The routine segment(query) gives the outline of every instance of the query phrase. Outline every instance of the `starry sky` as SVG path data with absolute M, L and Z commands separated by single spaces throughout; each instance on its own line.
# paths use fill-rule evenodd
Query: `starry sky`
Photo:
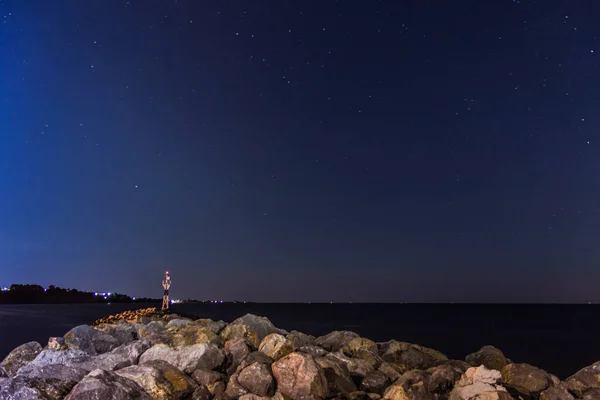
M 0 0 L 0 284 L 29 283 L 160 297 L 164 270 L 172 272 L 172 297 L 183 298 L 260 301 L 586 302 L 599 300 L 600 264 L 600 2 L 589 0 L 392 1 L 92 0 Z

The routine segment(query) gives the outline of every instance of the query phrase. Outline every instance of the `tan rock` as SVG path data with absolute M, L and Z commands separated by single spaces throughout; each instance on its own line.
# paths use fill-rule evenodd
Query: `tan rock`
M 271 358 L 275 361 L 293 352 L 293 343 L 284 336 L 276 333 L 273 333 L 266 336 L 261 342 L 259 347 L 259 351 L 265 354 Z
M 272 370 L 277 382 L 278 391 L 285 396 L 289 396 L 293 400 L 317 400 L 324 399 L 328 394 L 328 386 L 323 369 L 318 365 L 312 356 L 302 353 L 292 353 L 273 363 Z

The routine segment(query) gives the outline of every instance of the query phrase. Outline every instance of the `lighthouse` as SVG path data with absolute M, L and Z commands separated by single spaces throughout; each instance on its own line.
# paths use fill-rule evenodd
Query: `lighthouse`
M 164 292 L 162 304 L 162 310 L 165 310 L 169 308 L 169 289 L 171 285 L 171 279 L 168 271 L 167 270 L 165 274 L 165 278 L 162 282 L 162 285 L 164 289 Z

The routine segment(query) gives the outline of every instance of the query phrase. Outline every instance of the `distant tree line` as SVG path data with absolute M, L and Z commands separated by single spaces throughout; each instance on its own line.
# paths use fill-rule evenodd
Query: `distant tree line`
M 0 291 L 0 304 L 45 304 L 68 303 L 150 303 L 159 302 L 162 300 L 147 298 L 133 298 L 126 295 L 115 293 L 103 293 L 85 292 L 74 289 L 67 289 L 58 287 L 51 285 L 46 289 L 40 285 L 24 284 L 13 284 L 6 290 Z

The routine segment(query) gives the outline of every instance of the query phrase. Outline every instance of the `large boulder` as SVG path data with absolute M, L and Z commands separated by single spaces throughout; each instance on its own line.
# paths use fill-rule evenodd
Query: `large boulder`
M 241 386 L 242 386 L 250 393 L 260 396 L 269 396 L 273 394 L 275 389 L 274 380 L 269 367 L 262 363 L 256 362 L 240 370 L 237 380 Z
M 140 358 L 139 363 L 141 364 L 156 360 L 161 360 L 171 364 L 187 374 L 191 374 L 195 370 L 199 368 L 210 370 L 214 369 L 222 365 L 225 359 L 223 352 L 217 346 L 210 344 L 197 344 L 189 346 L 184 346 L 176 348 L 172 348 L 164 344 L 158 344 L 145 351 Z
M 293 400 L 318 400 L 326 398 L 328 394 L 328 386 L 323 369 L 318 365 L 313 357 L 309 355 L 301 353 L 292 353 L 273 363 L 272 368 L 273 374 L 277 382 L 278 391 L 285 396 L 287 396 Z
M 428 383 L 430 376 L 429 372 L 418 370 L 411 370 L 404 373 L 394 384 L 401 384 L 409 398 L 417 400 L 436 399 L 439 397 L 428 392 Z
M 566 388 L 558 386 L 553 386 L 541 392 L 539 399 L 542 400 L 574 400 L 574 397 L 568 392 Z
M 185 398 L 193 393 L 198 386 L 193 380 L 175 367 L 167 362 L 159 360 L 155 360 L 143 364 L 131 366 L 120 370 L 116 372 L 117 375 L 131 380 L 135 382 L 140 386 L 155 400 L 167 400 L 172 399 Z
M 484 346 L 479 350 L 466 356 L 465 361 L 470 365 L 476 367 L 482 365 L 489 369 L 500 370 L 509 363 L 504 355 L 502 351 L 493 346 Z
M 311 355 L 314 357 L 322 357 L 326 356 L 329 352 L 321 347 L 320 346 L 312 345 L 305 345 L 303 346 L 295 349 L 296 352 L 299 352 Z
M 600 390 L 600 361 L 599 361 L 578 371 L 578 372 L 566 379 L 565 383 L 569 391 L 576 395 L 576 397 L 583 397 L 589 390 L 596 389 Z
M 448 360 L 445 355 L 435 350 L 418 345 L 404 342 L 390 341 L 379 347 L 381 357 L 384 361 L 398 365 L 403 372 L 414 369 L 425 369 L 430 368 Z
M 369 339 L 360 337 L 356 337 L 349 341 L 347 345 L 343 348 L 343 352 L 348 355 L 354 357 L 362 352 L 368 352 L 374 354 L 378 354 L 378 348 L 375 342 Z
M 81 325 L 72 329 L 64 335 L 65 344 L 69 349 L 80 350 L 89 354 L 93 355 L 105 353 L 110 351 L 122 344 L 118 339 L 104 332 L 95 329 L 87 325 Z
M 22 345 L 12 350 L 0 364 L 0 365 L 6 372 L 10 376 L 15 376 L 18 370 L 18 369 L 32 361 L 42 350 L 42 346 L 37 342 L 33 341 Z
M 359 338 L 359 335 L 354 332 L 348 331 L 335 331 L 326 335 L 316 338 L 315 343 L 319 346 L 331 352 L 337 352 L 341 350 L 350 343 L 351 339 Z
M 384 362 L 378 367 L 378 371 L 380 371 L 386 375 L 389 379 L 389 380 L 393 382 L 397 380 L 402 374 L 399 372 L 399 368 L 393 364 L 385 362 Z
M 220 372 L 199 368 L 194 371 L 190 376 L 200 385 L 209 386 L 214 384 L 217 382 L 226 380 L 226 376 Z
M 195 324 L 194 323 L 193 319 L 176 317 L 176 318 L 169 320 L 166 326 L 167 330 L 168 329 L 175 326 L 182 326 L 186 325 Z
M 253 330 L 253 329 L 246 325 L 235 324 L 229 324 L 220 332 L 220 336 L 223 341 L 226 342 L 236 339 L 242 339 L 248 344 L 257 349 L 260 345 L 261 339 L 259 338 L 258 333 Z
M 152 398 L 142 387 L 132 380 L 118 375 L 113 372 L 98 369 L 91 372 L 80 381 L 72 390 L 65 400 L 85 400 L 96 399 L 127 400 L 131 399 L 144 400 L 152 400 Z
M 501 373 L 496 370 L 490 370 L 483 366 L 469 368 L 455 385 L 449 397 L 449 400 L 470 400 L 474 399 L 489 400 L 510 400 L 513 398 L 507 393 L 505 388 L 497 383 L 502 377 Z
M 527 364 L 517 364 L 513 363 L 505 366 L 500 370 L 503 380 L 503 384 L 508 390 L 510 392 L 516 396 L 521 395 L 537 398 L 542 391 L 554 385 L 552 377 L 549 373 L 531 365 Z
M 274 360 L 277 360 L 293 352 L 294 350 L 293 343 L 284 336 L 277 333 L 273 333 L 266 336 L 261 342 L 259 347 L 259 351 L 265 354 Z
M 347 395 L 350 393 L 357 391 L 356 385 L 353 381 L 348 371 L 344 368 L 336 361 L 324 357 L 320 357 L 315 359 L 319 366 L 323 369 L 328 386 L 329 394 L 332 395 Z

